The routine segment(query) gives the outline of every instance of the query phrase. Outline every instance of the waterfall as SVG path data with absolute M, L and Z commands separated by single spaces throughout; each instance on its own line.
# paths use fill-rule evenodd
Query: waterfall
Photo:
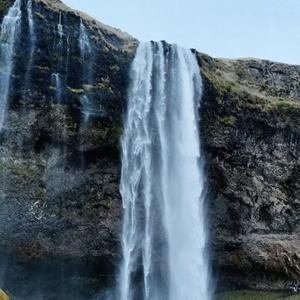
M 62 21 L 62 13 L 60 10 L 59 15 L 59 20 L 57 26 L 57 30 L 60 37 L 61 40 L 63 36 L 64 35 Z
M 92 56 L 92 48 L 90 40 L 85 26 L 81 19 L 80 21 L 79 40 L 80 56 L 81 54 L 82 71 L 81 78 L 82 84 L 93 84 L 94 80 L 92 70 L 92 63 L 93 65 Z M 84 124 L 87 123 L 92 112 L 92 102 L 89 95 L 86 93 L 81 95 L 80 100 L 82 108 L 82 113 L 84 117 Z
M 62 86 L 61 77 L 59 73 L 53 73 L 52 76 L 52 80 L 54 81 L 55 91 L 55 96 L 56 96 L 55 98 L 56 102 L 61 103 L 62 101 Z
M 122 140 L 122 169 L 120 189 L 123 202 L 123 219 L 122 250 L 123 258 L 119 281 L 119 299 L 124 300 L 210 300 L 208 259 L 205 254 L 206 238 L 206 231 L 204 205 L 204 197 L 205 179 L 203 171 L 203 158 L 200 147 L 197 111 L 201 100 L 202 84 L 198 65 L 195 57 L 191 52 L 175 45 L 169 46 L 162 43 L 142 43 L 138 48 L 131 69 L 131 83 L 128 96 L 128 107 Z
M 35 37 L 34 24 L 32 8 L 33 5 L 32 0 L 28 0 L 27 3 L 27 10 L 28 18 L 29 28 L 29 32 L 31 40 L 31 44 L 33 45 L 36 38 Z
M 0 40 L 0 71 L 1 69 L 0 78 L 0 131 L 2 131 L 5 120 L 5 116 L 9 94 L 11 79 L 14 63 L 14 50 L 16 41 L 18 36 L 20 32 L 21 16 L 21 0 L 16 0 L 13 5 L 9 10 L 7 14 L 4 18 L 1 25 Z
M 63 61 L 64 57 L 65 57 L 64 52 L 64 44 L 63 37 L 64 35 L 62 21 L 62 14 L 60 10 L 58 18 L 57 31 L 59 38 L 59 40 L 56 46 L 56 52 L 57 50 L 59 56 L 59 60 L 57 61 L 56 72 L 51 74 L 52 83 L 54 83 L 55 89 L 55 98 L 56 102 L 61 103 L 63 100 L 63 82 L 64 84 L 63 77 L 63 73 L 67 74 L 68 63 L 69 55 L 69 47 L 68 38 L 67 41 L 68 46 L 67 51 L 67 57 L 66 61 Z
M 27 12 L 28 24 L 29 32 L 28 30 L 29 38 L 29 56 L 27 64 L 25 77 L 24 82 L 24 88 L 25 92 L 24 93 L 24 97 L 28 91 L 27 91 L 31 84 L 32 74 L 32 69 L 34 58 L 34 54 L 36 42 L 36 38 L 34 22 L 33 13 L 33 4 L 32 0 L 27 0 Z

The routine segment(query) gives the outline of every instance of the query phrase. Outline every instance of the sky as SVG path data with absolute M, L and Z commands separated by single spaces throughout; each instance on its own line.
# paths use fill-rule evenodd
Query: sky
M 66 4 L 75 9 L 83 11 L 105 24 L 121 29 L 142 41 L 157 40 L 165 40 L 171 43 L 176 43 L 189 48 L 194 48 L 215 57 L 229 58 L 252 57 L 300 65 L 300 0 L 62 0 Z

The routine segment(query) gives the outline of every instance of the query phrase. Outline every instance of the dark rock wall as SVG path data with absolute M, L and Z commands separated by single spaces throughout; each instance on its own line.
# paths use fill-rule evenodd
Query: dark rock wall
M 129 36 L 98 23 L 63 6 L 60 2 L 33 1 L 35 38 L 34 45 L 29 34 L 29 23 L 25 0 L 22 0 L 22 23 L 20 37 L 17 42 L 14 67 L 5 127 L 1 134 L 0 161 L 1 174 L 0 179 L 1 190 L 0 199 L 0 241 L 3 287 L 16 297 L 23 299 L 34 299 L 40 293 L 39 289 L 45 290 L 45 285 L 34 282 L 38 279 L 57 283 L 57 278 L 66 283 L 65 290 L 80 289 L 82 283 L 95 290 L 109 280 L 114 271 L 114 265 L 117 261 L 121 216 L 121 202 L 118 188 L 120 168 L 119 141 L 128 80 L 127 74 L 137 42 Z M 92 64 L 93 82 L 85 83 L 81 76 L 86 62 L 81 60 L 79 45 L 79 25 L 82 17 L 92 44 L 93 60 Z M 93 101 L 94 114 L 84 122 L 83 108 L 80 100 L 82 95 L 88 95 Z M 57 90 L 52 75 L 59 72 L 62 81 L 61 101 L 56 100 Z M 60 39 L 57 27 L 61 11 L 64 36 Z M 63 294 L 53 287 L 52 292 L 63 298 Z M 30 59 L 31 47 L 34 47 L 34 56 Z
M 1 175 L 0 212 L 0 247 L 3 258 L 0 263 L 3 286 L 18 299 L 33 299 L 41 293 L 63 298 L 69 289 L 73 291 L 72 299 L 89 299 L 100 287 L 111 283 L 119 257 L 121 202 L 118 188 L 120 172 L 119 138 L 122 132 L 122 116 L 125 109 L 129 66 L 138 42 L 126 34 L 104 25 L 66 7 L 57 0 L 34 0 L 33 5 L 36 38 L 33 43 L 29 35 L 29 26 L 25 0 L 23 0 L 21 34 L 16 46 L 15 63 L 5 130 L 1 133 L 0 162 Z M 300 135 L 300 67 L 257 60 L 218 60 L 198 53 L 204 84 L 204 92 L 200 114 L 203 143 L 207 161 L 209 213 L 213 267 L 219 280 L 218 287 L 243 286 L 262 288 L 276 288 L 299 276 L 300 250 L 300 196 L 299 167 Z M 92 48 L 92 62 L 82 61 L 78 42 L 81 17 L 87 29 Z M 81 96 L 89 95 L 95 112 L 85 123 Z M 59 72 L 62 84 L 61 101 L 57 100 L 57 90 L 52 76 Z M 92 82 L 86 82 L 82 77 L 86 63 L 92 64 Z M 0 5 L 1 18 L 13 1 L 3 0 Z M 60 12 L 64 35 L 60 38 L 57 27 Z M 54 289 L 63 281 L 65 286 Z M 30 60 L 32 48 L 35 54 Z
M 220 279 L 217 287 L 230 286 L 244 286 L 256 288 L 281 288 L 288 285 L 292 278 L 297 279 L 300 274 L 299 264 L 300 260 L 300 183 L 299 179 L 300 131 L 300 67 L 255 60 L 249 61 L 230 61 L 214 60 L 204 55 L 199 55 L 199 63 L 202 67 L 205 88 L 203 101 L 201 126 L 207 158 L 207 169 L 209 180 L 209 191 L 212 247 L 213 253 L 213 263 Z

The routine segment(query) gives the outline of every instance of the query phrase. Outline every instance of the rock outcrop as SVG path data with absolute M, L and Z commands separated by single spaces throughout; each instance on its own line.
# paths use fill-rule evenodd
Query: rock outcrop
M 85 291 L 92 293 L 111 280 L 118 253 L 121 218 L 121 203 L 118 189 L 120 168 L 119 142 L 128 81 L 127 74 L 137 41 L 125 33 L 101 24 L 82 14 L 71 10 L 58 1 L 42 1 L 33 1 L 33 14 L 35 38 L 33 42 L 30 35 L 27 5 L 27 1 L 21 1 L 22 14 L 20 38 L 15 47 L 14 67 L 4 130 L 0 134 L 1 146 L 0 151 L 1 187 L 0 204 L 0 247 L 1 251 L 0 268 L 3 272 L 4 288 L 20 299 L 33 299 L 45 289 L 49 290 L 49 295 L 57 293 L 63 298 L 62 293 L 70 290 L 74 291 L 73 299 L 89 299 Z M 83 69 L 87 61 L 82 61 L 79 44 L 81 21 L 90 39 L 92 79 L 83 78 Z M 88 97 L 92 111 L 87 118 L 85 111 L 84 97 Z M 13 1 L 1 1 L 1 7 L 6 11 Z M 59 32 L 59 21 L 62 25 L 63 36 Z M 31 48 L 34 47 L 34 54 L 30 62 Z M 56 75 L 60 80 L 60 87 L 56 81 Z M 81 286 L 89 286 L 88 290 Z
M 220 277 L 220 286 L 228 285 L 270 289 L 284 287 L 293 279 L 299 278 L 300 248 L 300 183 L 299 179 L 300 123 L 300 66 L 293 66 L 258 60 L 225 60 L 213 59 L 204 55 L 198 55 L 205 84 L 201 125 L 205 141 L 204 145 L 207 155 L 207 170 L 209 178 L 209 199 L 213 256 L 213 261 Z
M 120 172 L 119 138 L 122 132 L 122 118 L 126 104 L 126 94 L 128 83 L 128 72 L 138 41 L 122 32 L 104 25 L 83 14 L 73 11 L 57 0 L 33 0 L 34 40 L 30 35 L 27 1 L 22 0 L 22 22 L 20 38 L 16 45 L 15 62 L 5 126 L 1 133 L 0 162 L 1 175 L 0 212 L 0 267 L 5 289 L 16 299 L 33 299 L 42 293 L 47 293 L 50 299 L 67 295 L 73 299 L 91 299 L 101 287 L 111 285 L 119 261 L 121 202 L 118 188 Z M 221 60 L 197 53 L 205 85 L 201 109 L 201 126 L 207 160 L 208 187 L 212 261 L 222 287 L 241 286 L 264 288 L 282 287 L 286 281 L 299 277 L 300 251 L 300 180 L 299 152 L 300 148 L 300 67 L 257 60 Z M 92 55 L 88 58 L 92 73 L 88 80 L 82 75 L 87 61 L 82 59 L 79 43 L 81 21 L 85 27 L 90 40 Z M 13 1 L 3 0 L 0 5 L 0 18 L 2 18 Z M 84 97 L 88 97 L 92 112 L 86 117 Z M 30 60 L 32 48 L 34 54 Z

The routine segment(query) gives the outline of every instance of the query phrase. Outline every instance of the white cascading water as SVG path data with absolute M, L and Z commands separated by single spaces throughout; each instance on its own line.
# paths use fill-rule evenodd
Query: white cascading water
M 60 37 L 61 40 L 63 36 L 64 35 L 62 21 L 62 14 L 60 10 L 59 15 L 59 20 L 57 26 L 57 30 Z
M 83 68 L 81 76 L 82 82 L 85 84 L 92 84 L 93 82 L 92 67 L 92 62 L 91 58 L 92 52 L 92 48 L 88 34 L 85 26 L 81 19 L 80 23 L 79 36 L 79 45 L 82 64 Z M 91 104 L 91 100 L 88 94 L 83 94 L 80 98 L 81 103 L 83 110 L 84 120 L 84 124 L 88 121 L 91 113 L 92 113 Z
M 52 80 L 54 83 L 56 93 L 55 94 L 56 98 L 55 100 L 59 103 L 63 102 L 62 101 L 62 86 L 61 77 L 59 73 L 53 73 L 52 76 Z
M 56 92 L 55 95 L 56 99 L 55 100 L 59 103 L 61 103 L 63 99 L 62 98 L 62 88 L 63 90 L 62 84 L 63 86 L 62 80 L 62 76 L 60 72 L 58 71 L 61 69 L 61 65 L 58 63 L 57 67 L 57 71 L 56 73 L 52 73 L 51 77 L 52 81 L 54 84 Z M 64 35 L 62 21 L 62 14 L 60 10 L 59 14 L 57 27 L 57 31 L 59 38 L 59 40 L 57 46 L 57 50 L 62 57 L 63 49 L 63 37 Z
M 198 108 L 201 100 L 202 84 L 198 65 L 195 57 L 190 50 L 183 49 L 175 45 L 171 46 L 161 43 L 142 43 L 138 48 L 131 70 L 131 82 L 128 98 L 128 108 L 122 140 L 122 172 L 120 189 L 124 207 L 122 242 L 123 259 L 119 281 L 119 300 L 207 300 L 211 299 L 209 291 L 209 277 L 208 258 L 205 253 L 206 239 L 206 230 L 204 206 L 204 189 L 205 179 L 202 166 L 203 157 L 201 153 L 198 126 Z
M 81 18 L 80 22 L 79 37 L 79 43 L 80 49 L 81 59 L 85 59 L 90 55 L 92 50 L 90 41 L 87 31 L 83 22 Z
M 35 34 L 34 26 L 33 11 L 33 5 L 32 0 L 28 0 L 27 3 L 27 9 L 28 19 L 29 27 L 29 31 L 32 47 L 34 46 L 34 43 L 36 39 Z
M 29 55 L 28 61 L 27 64 L 25 77 L 24 81 L 25 85 L 25 92 L 30 87 L 32 74 L 32 70 L 34 58 L 34 53 L 36 44 L 36 40 L 35 27 L 33 15 L 33 4 L 32 0 L 27 0 L 27 5 L 26 10 L 27 8 L 27 13 L 29 32 L 29 38 L 28 40 L 30 44 Z M 26 95 L 26 94 L 27 93 L 23 94 Z
M 2 130 L 4 125 L 7 105 L 9 94 L 12 73 L 13 69 L 14 61 L 14 50 L 17 39 L 20 32 L 21 20 L 21 0 L 16 0 L 13 5 L 9 10 L 7 14 L 4 18 L 1 25 L 0 40 L 0 70 L 1 68 L 0 77 L 0 131 Z

